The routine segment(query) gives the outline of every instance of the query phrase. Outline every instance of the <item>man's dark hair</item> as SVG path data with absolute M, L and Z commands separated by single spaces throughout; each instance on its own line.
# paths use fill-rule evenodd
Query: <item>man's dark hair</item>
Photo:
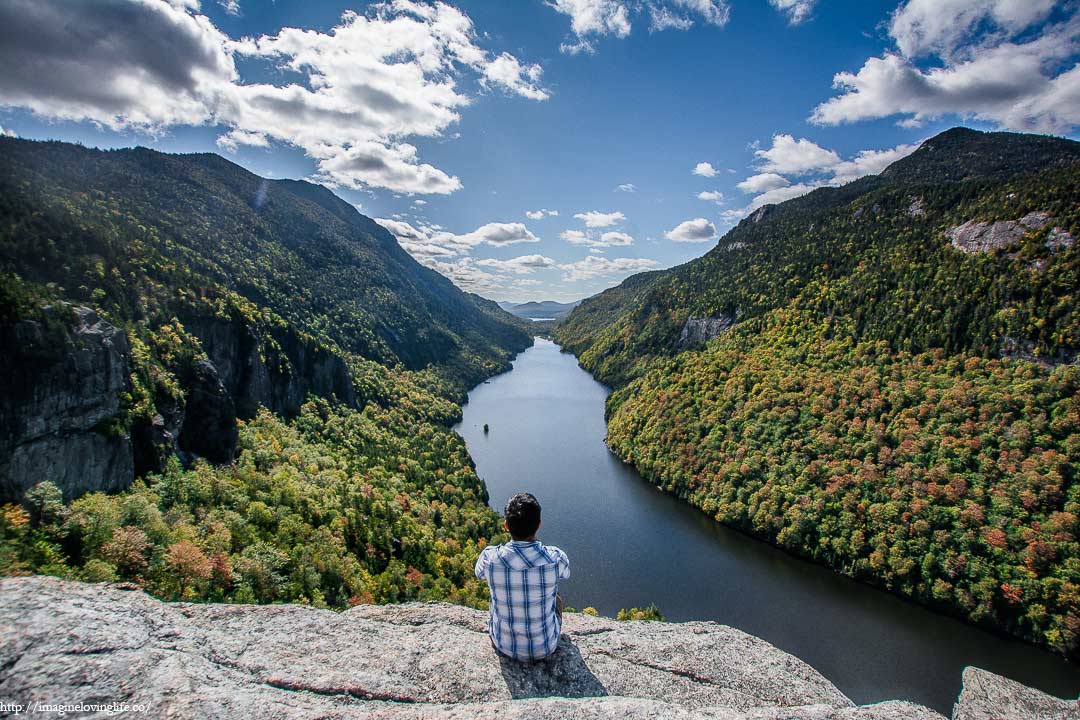
M 518 493 L 511 497 L 505 508 L 505 519 L 512 538 L 516 540 L 523 540 L 533 536 L 539 527 L 541 519 L 541 506 L 535 497 L 529 493 Z

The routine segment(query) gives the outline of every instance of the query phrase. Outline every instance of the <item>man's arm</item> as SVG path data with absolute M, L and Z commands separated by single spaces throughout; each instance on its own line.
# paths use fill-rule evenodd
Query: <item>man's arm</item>
M 475 576 L 479 579 L 486 580 L 486 569 L 490 562 L 491 558 L 491 552 L 495 548 L 489 546 L 483 549 L 476 562 L 474 570 Z
M 557 558 L 558 580 L 567 580 L 570 576 L 570 563 L 567 555 L 560 549 L 558 549 L 556 554 Z

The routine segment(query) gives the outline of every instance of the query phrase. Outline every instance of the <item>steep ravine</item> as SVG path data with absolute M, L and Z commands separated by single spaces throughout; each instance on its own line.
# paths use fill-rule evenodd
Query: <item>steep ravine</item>
M 569 613 L 558 651 L 549 660 L 531 665 L 499 660 L 486 636 L 484 612 L 438 603 L 356 607 L 340 614 L 296 605 L 273 606 L 166 604 L 121 586 L 84 584 L 43 577 L 0 579 L 0 695 L 6 702 L 82 704 L 125 703 L 148 706 L 148 716 L 186 718 L 692 718 L 782 720 L 934 720 L 942 715 L 906 701 L 856 706 L 810 666 L 755 637 L 715 623 L 627 623 Z M 968 668 L 953 720 L 1004 718 L 1064 720 L 1080 715 L 1078 702 L 1059 700 L 975 668 Z

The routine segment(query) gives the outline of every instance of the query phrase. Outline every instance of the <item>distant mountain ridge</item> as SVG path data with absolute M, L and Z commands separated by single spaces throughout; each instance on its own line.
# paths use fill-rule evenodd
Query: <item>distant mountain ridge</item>
M 526 319 L 536 319 L 555 320 L 563 318 L 581 303 L 581 300 L 568 303 L 562 303 L 554 301 L 531 301 L 519 304 L 509 303 L 499 303 L 502 308 L 518 317 Z

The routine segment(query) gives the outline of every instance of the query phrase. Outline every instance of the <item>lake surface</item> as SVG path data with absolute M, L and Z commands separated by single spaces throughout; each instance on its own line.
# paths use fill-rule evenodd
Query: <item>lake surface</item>
M 712 620 L 749 632 L 808 662 L 859 705 L 887 699 L 908 699 L 949 714 L 961 687 L 961 672 L 966 665 L 976 665 L 1062 697 L 1080 694 L 1080 668 L 1023 642 L 1002 638 L 836 574 L 720 525 L 685 502 L 661 492 L 608 452 L 605 444 L 604 402 L 609 392 L 550 341 L 539 339 L 516 359 L 513 370 L 473 388 L 457 431 L 464 437 L 498 511 L 515 491 L 535 493 L 544 508 L 540 540 L 561 547 L 570 557 L 573 577 L 559 586 L 569 607 L 595 606 L 604 616 L 614 616 L 620 608 L 656 603 L 669 621 Z

